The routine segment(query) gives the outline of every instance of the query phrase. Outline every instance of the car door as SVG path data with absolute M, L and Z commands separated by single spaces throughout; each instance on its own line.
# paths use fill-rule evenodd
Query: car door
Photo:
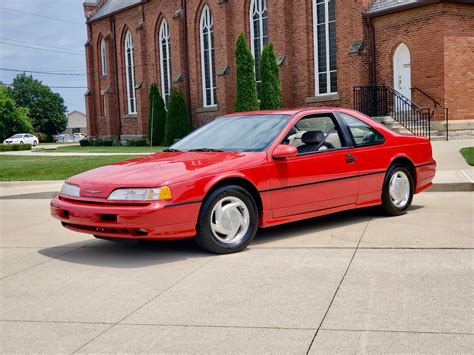
M 271 176 L 271 201 L 274 218 L 299 214 L 356 204 L 358 186 L 357 167 L 347 150 L 348 146 L 347 139 L 333 113 L 326 114 L 307 115 L 300 118 L 282 143 L 294 145 L 299 151 L 298 156 L 280 160 L 271 159 L 269 164 Z M 320 138 L 316 139 L 316 144 L 305 136 L 321 136 L 321 131 L 324 136 L 322 145 Z
M 350 151 L 357 164 L 359 172 L 360 182 L 358 194 L 357 205 L 362 206 L 366 204 L 372 204 L 380 200 L 383 183 L 387 167 L 389 163 L 389 155 L 384 154 L 384 148 L 385 137 L 375 128 L 353 115 L 347 113 L 339 112 L 337 114 L 342 125 L 348 134 L 353 146 Z
M 25 143 L 33 144 L 33 136 L 29 134 L 25 135 Z

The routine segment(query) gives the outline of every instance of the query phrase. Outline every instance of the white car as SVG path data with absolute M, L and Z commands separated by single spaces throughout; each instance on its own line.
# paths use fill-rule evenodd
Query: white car
M 39 140 L 37 137 L 29 133 L 19 133 L 21 134 L 16 134 L 9 138 L 8 138 L 2 142 L 5 144 L 32 144 L 32 146 L 36 146 L 38 144 Z

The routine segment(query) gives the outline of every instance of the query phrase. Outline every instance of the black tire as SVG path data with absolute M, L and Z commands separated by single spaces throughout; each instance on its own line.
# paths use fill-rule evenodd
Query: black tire
M 250 193 L 242 187 L 234 185 L 229 185 L 218 188 L 209 194 L 205 199 L 202 205 L 198 220 L 196 242 L 202 248 L 213 253 L 220 254 L 228 254 L 238 252 L 247 247 L 252 241 L 255 236 L 258 226 L 258 222 L 259 216 L 256 204 Z M 250 216 L 248 229 L 242 238 L 234 243 L 223 243 L 216 238 L 211 228 L 211 224 L 212 212 L 217 203 L 227 197 L 234 197 L 239 199 L 244 203 L 248 210 Z
M 37 141 L 33 141 L 32 147 L 33 146 L 34 147 L 38 144 Z
M 401 215 L 406 213 L 406 211 L 410 206 L 412 202 L 414 191 L 414 182 L 412 174 L 406 166 L 402 165 L 392 165 L 389 169 L 385 177 L 383 186 L 382 195 L 382 209 L 385 214 L 389 216 L 396 216 Z M 397 206 L 392 199 L 390 195 L 389 187 L 392 176 L 399 172 L 405 174 L 408 179 L 410 187 L 409 197 L 406 203 L 402 206 Z
M 22 142 L 21 140 L 19 144 L 24 144 L 23 140 Z

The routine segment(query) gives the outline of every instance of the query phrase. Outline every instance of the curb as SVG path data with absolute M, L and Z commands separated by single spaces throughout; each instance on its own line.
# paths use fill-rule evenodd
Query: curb
M 468 182 L 455 182 L 451 183 L 437 183 L 433 184 L 430 188 L 425 191 L 429 192 L 465 192 L 474 191 L 474 183 Z

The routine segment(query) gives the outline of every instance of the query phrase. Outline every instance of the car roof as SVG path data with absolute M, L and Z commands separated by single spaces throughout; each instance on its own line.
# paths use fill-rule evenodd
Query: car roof
M 245 112 L 240 112 L 232 113 L 224 115 L 224 117 L 239 116 L 263 115 L 294 115 L 301 112 L 310 111 L 315 113 L 322 112 L 320 113 L 329 112 L 333 112 L 341 110 L 350 111 L 350 110 L 338 108 L 339 107 L 302 107 L 298 108 L 287 109 L 271 110 L 253 111 Z

